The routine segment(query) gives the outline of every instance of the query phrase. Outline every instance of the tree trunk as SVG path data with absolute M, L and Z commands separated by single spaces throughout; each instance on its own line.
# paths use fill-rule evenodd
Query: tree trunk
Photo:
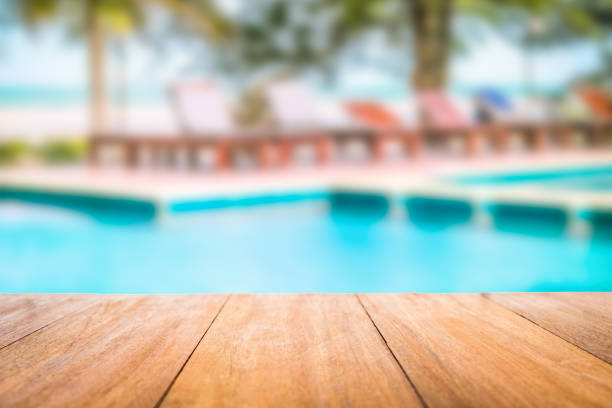
M 88 54 L 89 96 L 90 124 L 91 132 L 95 134 L 103 131 L 106 123 L 105 71 L 105 39 L 103 27 L 100 21 L 97 17 L 91 1 L 88 1 L 87 12 L 87 24 Z
M 452 41 L 452 26 L 453 0 L 410 0 L 414 37 L 413 42 L 415 61 L 412 80 L 413 89 L 418 92 L 438 90 L 442 90 L 446 87 Z

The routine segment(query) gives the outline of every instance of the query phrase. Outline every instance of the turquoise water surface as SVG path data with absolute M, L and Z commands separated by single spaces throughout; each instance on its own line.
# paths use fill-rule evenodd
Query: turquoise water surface
M 313 195 L 306 199 L 283 204 L 250 205 L 231 208 L 177 213 L 157 218 L 147 206 L 130 203 L 104 205 L 77 200 L 77 205 L 44 204 L 42 199 L 5 194 L 0 200 L 0 292 L 186 293 L 191 292 L 439 292 L 612 290 L 612 236 L 609 225 L 597 225 L 592 235 L 572 239 L 565 231 L 566 218 L 561 213 L 548 217 L 523 218 L 507 211 L 496 214 L 493 227 L 476 227 L 472 221 L 469 207 L 459 204 L 432 203 L 425 199 L 408 199 L 394 210 L 383 197 L 353 197 L 349 195 Z
M 456 179 L 459 183 L 485 185 L 518 184 L 516 183 L 535 185 L 545 188 L 559 188 L 572 190 L 589 191 L 612 191 L 612 165 L 608 164 L 603 165 L 584 167 L 521 172 L 494 174 L 487 174 L 481 175 L 460 177 Z

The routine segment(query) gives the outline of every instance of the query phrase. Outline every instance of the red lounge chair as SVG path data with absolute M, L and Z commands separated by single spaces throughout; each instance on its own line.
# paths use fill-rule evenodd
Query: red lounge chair
M 589 87 L 582 87 L 577 90 L 578 94 L 585 103 L 593 115 L 599 119 L 606 120 L 612 119 L 612 100 L 608 94 L 601 90 Z
M 612 98 L 605 92 L 599 89 L 592 87 L 582 87 L 577 90 L 577 94 L 590 112 L 592 117 L 594 118 L 589 127 L 592 135 L 592 142 L 594 146 L 599 146 L 606 145 L 609 141 L 611 137 L 612 127 Z
M 381 104 L 371 101 L 350 101 L 345 106 L 347 111 L 359 124 L 374 134 L 374 156 L 375 160 L 380 161 L 384 159 L 385 155 L 385 146 L 390 140 L 395 140 L 402 144 L 408 153 L 413 157 L 419 156 L 420 148 L 420 136 L 418 132 L 413 129 L 409 129 L 403 125 L 400 119 L 392 112 Z

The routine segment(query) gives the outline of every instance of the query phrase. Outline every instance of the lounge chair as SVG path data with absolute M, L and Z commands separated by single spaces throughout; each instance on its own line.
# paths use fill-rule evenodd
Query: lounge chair
M 594 117 L 591 111 L 581 96 L 575 91 L 571 91 L 566 93 L 558 102 L 556 106 L 558 129 L 558 133 L 562 141 L 562 145 L 567 148 L 572 148 L 584 143 L 590 139 L 595 129 L 594 124 Z
M 463 149 L 464 153 L 468 155 L 472 155 L 476 154 L 484 137 L 497 133 L 498 128 L 493 125 L 485 124 L 473 124 L 461 111 L 458 107 L 445 93 L 438 91 L 422 92 L 417 97 L 417 105 L 419 110 L 421 127 L 425 138 L 429 143 L 446 142 L 452 137 L 458 137 L 462 139 Z
M 418 156 L 421 150 L 421 140 L 420 133 L 413 127 L 411 128 L 405 125 L 399 117 L 392 111 L 380 103 L 372 101 L 350 101 L 345 104 L 345 107 L 350 116 L 357 122 L 358 126 L 365 128 L 369 132 L 373 134 L 373 153 L 375 161 L 383 161 L 386 157 L 386 146 L 393 141 L 400 144 L 408 155 L 414 158 Z
M 510 102 L 499 90 L 489 89 L 476 94 L 476 108 L 486 111 L 485 115 L 493 119 L 492 121 L 504 123 L 507 133 L 519 133 L 532 139 L 534 149 L 541 152 L 550 142 L 554 142 L 564 148 L 576 147 L 577 139 L 584 139 L 587 145 L 600 146 L 606 142 L 606 134 L 610 132 L 612 120 L 612 103 L 606 93 L 594 88 L 582 87 L 566 94 L 554 110 L 552 103 L 544 98 L 528 98 L 520 108 Z
M 312 145 L 315 149 L 318 163 L 326 163 L 332 160 L 334 148 L 340 147 L 353 138 L 365 139 L 367 144 L 373 145 L 373 134 L 365 129 L 353 126 L 345 122 L 341 123 L 331 123 L 326 120 L 321 108 L 321 104 L 307 86 L 302 83 L 292 79 L 278 81 L 270 85 L 267 92 L 269 106 L 276 125 L 275 140 L 280 146 L 282 163 L 287 163 L 291 160 L 294 150 L 301 145 Z
M 172 100 L 180 130 L 179 134 L 152 134 L 103 133 L 94 135 L 91 142 L 91 161 L 95 164 L 99 162 L 101 150 L 109 146 L 116 146 L 123 150 L 125 164 L 129 167 L 138 167 L 143 152 L 149 152 L 152 157 L 152 165 L 156 167 L 176 167 L 178 156 L 182 154 L 186 159 L 188 168 L 199 168 L 200 154 L 203 150 L 213 150 L 215 166 L 218 171 L 230 167 L 231 153 L 239 149 L 255 150 L 260 166 L 267 166 L 266 148 L 271 136 L 269 132 L 254 132 L 239 130 L 234 126 L 228 101 L 220 87 L 212 81 L 189 81 L 177 84 L 171 90 Z
M 154 151 L 155 163 L 172 165 L 177 151 L 187 151 L 189 167 L 197 168 L 199 151 L 203 149 L 212 150 L 215 154 L 216 169 L 227 169 L 230 165 L 230 158 L 235 151 L 245 149 L 256 153 L 259 167 L 267 167 L 274 164 L 287 165 L 291 162 L 295 148 L 303 144 L 312 145 L 315 149 L 318 163 L 325 163 L 331 160 L 331 145 L 334 139 L 344 137 L 347 132 L 343 129 L 331 129 L 322 124 L 317 112 L 317 102 L 306 87 L 296 81 L 279 81 L 267 87 L 266 95 L 271 114 L 275 121 L 275 126 L 249 131 L 237 129 L 233 122 L 228 101 L 220 87 L 213 82 L 200 80 L 180 83 L 174 86 L 171 93 L 173 104 L 180 128 L 180 134 L 144 134 L 140 135 L 108 133 L 94 135 L 91 148 L 91 161 L 96 164 L 99 160 L 100 152 L 109 145 L 119 146 L 124 152 L 125 164 L 129 167 L 136 167 L 139 162 L 139 153 L 146 150 Z
M 280 161 L 282 165 L 288 165 L 292 160 L 294 151 L 297 147 L 306 144 L 315 148 L 317 163 L 325 163 L 331 160 L 331 144 L 332 134 L 322 125 L 317 102 L 314 96 L 306 86 L 294 80 L 275 81 L 267 87 L 267 97 L 270 110 L 275 126 L 275 136 L 274 141 L 280 153 Z
M 384 159 L 384 150 L 385 144 L 392 140 L 399 141 L 406 149 L 410 156 L 415 157 L 421 153 L 425 139 L 429 142 L 434 144 L 439 141 L 448 141 L 449 136 L 456 135 L 465 139 L 464 150 L 469 154 L 475 153 L 480 131 L 486 127 L 472 124 L 468 120 L 443 93 L 439 92 L 423 93 L 417 97 L 417 108 L 420 112 L 420 126 L 406 126 L 398 116 L 380 103 L 370 101 L 350 102 L 346 104 L 347 111 L 358 120 L 360 125 L 365 127 L 375 135 L 375 157 L 379 160 Z
M 497 89 L 493 88 L 485 88 L 476 92 L 474 96 L 474 114 L 476 122 L 482 124 L 486 124 L 494 122 L 506 122 L 512 119 L 514 113 L 516 108 L 512 102 L 504 93 Z
M 591 116 L 591 124 L 592 144 L 596 147 L 604 145 L 610 142 L 612 130 L 612 98 L 607 93 L 600 89 L 593 87 L 584 86 L 577 89 L 576 93 L 590 112 Z
M 524 100 L 522 105 L 515 103 L 497 88 L 487 88 L 477 92 L 474 97 L 475 113 L 476 119 L 479 123 L 496 124 L 497 147 L 500 152 L 508 152 L 511 137 L 523 139 L 525 144 L 532 147 L 534 151 L 543 151 L 553 140 L 557 133 L 556 120 L 552 113 L 552 107 L 547 100 L 540 98 L 531 98 Z M 484 115 L 488 120 L 481 120 Z
M 577 91 L 578 94 L 582 99 L 594 115 L 599 119 L 604 120 L 608 120 L 612 119 L 612 98 L 607 93 L 600 89 L 592 87 L 580 87 Z

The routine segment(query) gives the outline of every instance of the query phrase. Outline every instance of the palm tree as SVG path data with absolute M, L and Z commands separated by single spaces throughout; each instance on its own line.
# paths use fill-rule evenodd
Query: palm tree
M 509 35 L 520 44 L 540 45 L 565 44 L 571 40 L 600 37 L 606 34 L 606 27 L 611 27 L 612 3 L 606 0 L 351 0 L 243 0 L 243 14 L 237 19 L 232 45 L 219 50 L 224 59 L 235 65 L 252 69 L 259 66 L 284 65 L 292 68 L 326 64 L 345 48 L 361 41 L 362 35 L 374 29 L 387 32 L 401 55 L 408 55 L 408 50 L 412 51 L 412 73 L 410 82 L 415 90 L 443 89 L 448 82 L 448 69 L 453 51 L 461 36 L 454 23 L 458 17 L 485 24 Z M 534 39 L 528 29 L 529 23 L 534 17 L 542 19 L 548 28 L 545 33 L 538 33 Z
M 45 21 L 60 21 L 72 31 L 86 38 L 88 55 L 89 101 L 91 120 L 91 129 L 93 133 L 103 131 L 106 121 L 106 90 L 105 76 L 106 46 L 107 36 L 111 33 L 125 33 L 143 28 L 146 22 L 147 8 L 152 5 L 162 6 L 169 11 L 177 18 L 187 22 L 194 31 L 212 41 L 219 41 L 227 34 L 229 26 L 212 1 L 204 0 L 79 0 L 9 0 L 8 7 L 12 15 L 32 28 Z
M 446 68 L 449 64 L 453 39 L 459 36 L 452 29 L 452 16 L 459 15 L 490 23 L 491 27 L 508 35 L 528 51 L 535 48 L 559 45 L 568 46 L 574 42 L 610 39 L 612 32 L 612 3 L 606 0 L 404 0 L 413 4 L 414 47 L 417 51 L 413 85 L 416 89 L 429 88 L 444 88 L 446 84 Z M 429 31 L 420 27 L 429 24 Z M 419 54 L 418 50 L 426 50 Z

